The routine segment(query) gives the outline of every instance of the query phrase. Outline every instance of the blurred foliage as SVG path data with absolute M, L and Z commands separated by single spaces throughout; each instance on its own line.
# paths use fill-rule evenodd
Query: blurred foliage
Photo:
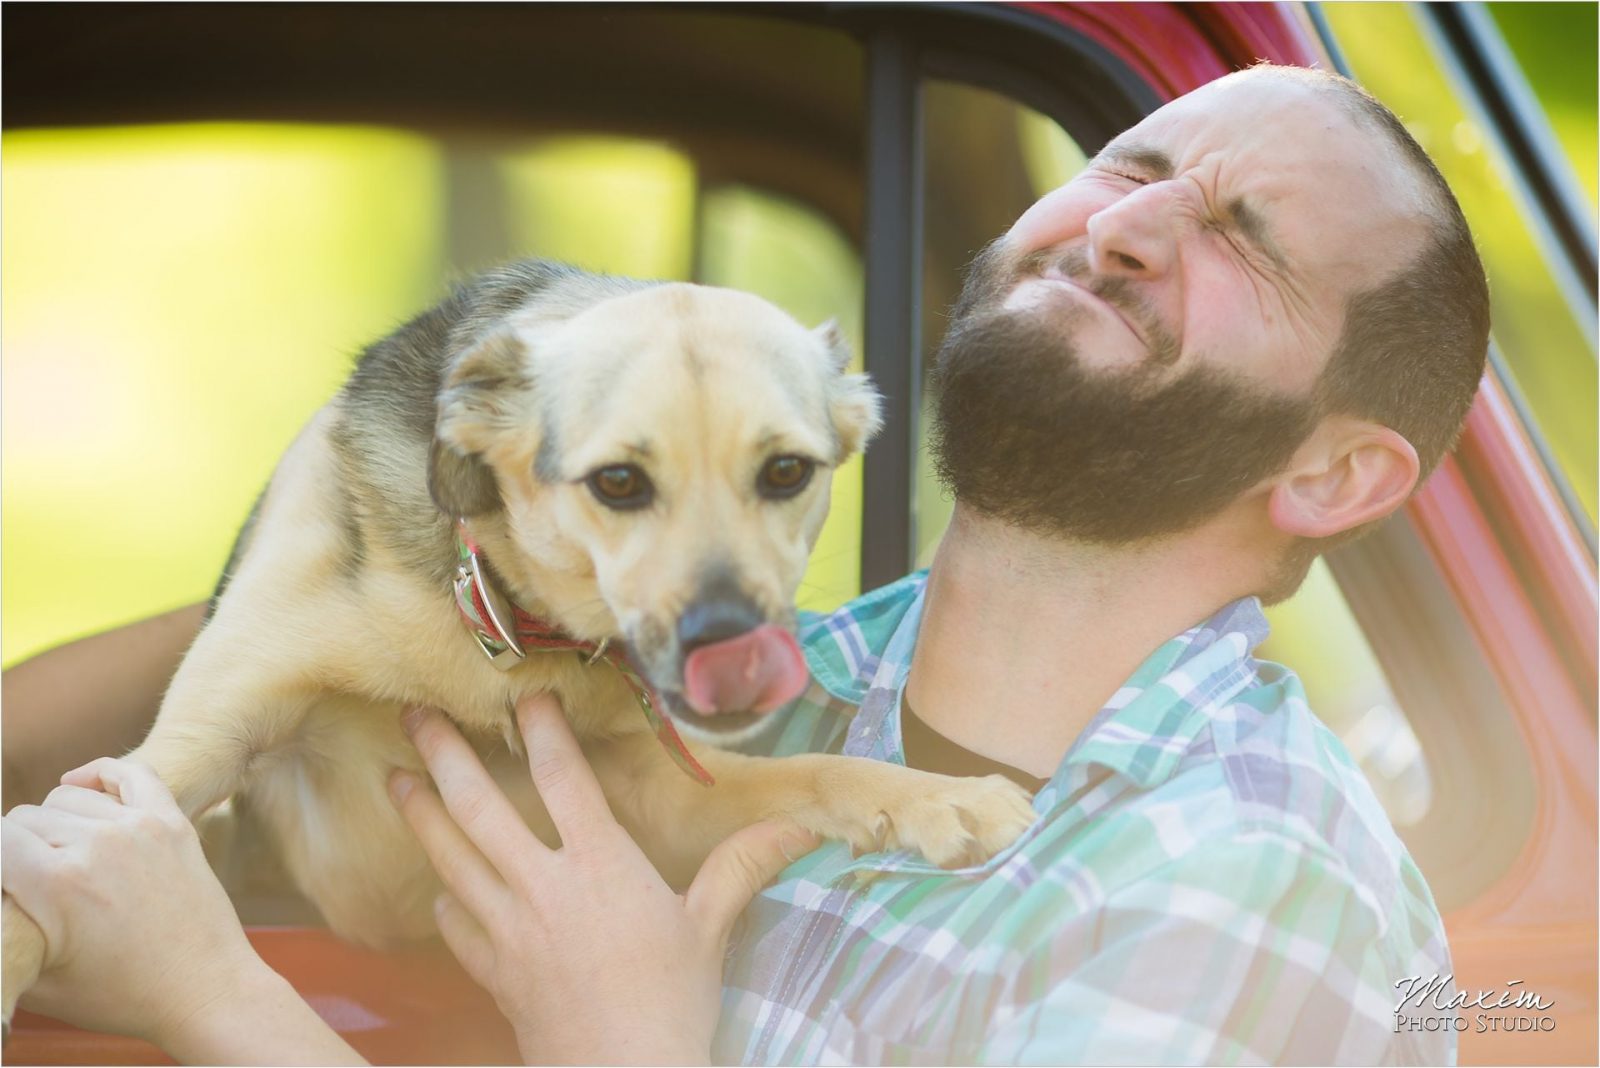
M 439 152 L 423 138 L 372 129 L 279 126 L 189 125 L 8 133 L 4 138 L 3 331 L 3 657 L 7 663 L 63 640 L 207 597 L 217 580 L 236 530 L 300 424 L 337 389 L 356 351 L 434 299 L 442 266 L 440 236 L 431 207 L 441 201 Z
M 1600 194 L 1600 152 L 1597 148 L 1596 97 L 1600 74 L 1600 5 L 1590 2 L 1496 2 L 1487 6 L 1547 115 L 1592 205 Z
M 700 259 L 708 281 L 757 291 L 812 324 L 836 315 L 859 350 L 862 283 L 859 262 L 843 237 L 809 210 L 747 189 L 699 190 L 692 161 L 668 146 L 624 139 L 566 138 L 504 148 L 493 155 L 495 204 L 451 190 L 452 147 L 413 135 L 369 128 L 207 124 L 8 133 L 4 138 L 4 360 L 3 660 L 7 665 L 56 643 L 208 597 L 243 518 L 296 430 L 339 386 L 358 351 L 443 295 L 457 245 L 451 228 L 504 227 L 517 254 L 561 258 L 591 269 L 662 278 L 688 278 L 697 258 L 695 225 L 703 231 Z M 857 593 L 860 469 L 854 462 L 834 480 L 833 513 L 801 593 L 804 607 L 829 608 Z
M 1597 514 L 1597 371 L 1592 310 L 1576 317 L 1547 263 L 1554 251 L 1541 246 L 1496 145 L 1485 133 L 1478 116 L 1467 110 L 1438 62 L 1416 13 L 1407 5 L 1380 3 L 1324 4 L 1325 14 L 1358 80 L 1396 112 L 1448 179 L 1471 225 L 1489 276 L 1495 336 L 1549 446 L 1591 519 Z M 1562 92 L 1554 111 L 1567 131 L 1588 124 L 1567 147 L 1574 158 L 1592 161 L 1584 171 L 1592 190 L 1595 135 L 1595 25 L 1592 5 L 1513 5 L 1520 34 L 1538 26 L 1555 49 L 1527 66 L 1540 76 L 1533 84 L 1540 92 Z M 1589 7 L 1586 37 L 1580 19 L 1574 27 L 1560 8 Z M 1547 69 L 1570 64 L 1574 70 L 1556 77 Z M 1582 93 L 1568 87 L 1578 78 L 1587 79 Z
M 558 139 L 505 155 L 497 162 L 504 198 L 501 214 L 518 255 L 533 255 L 568 262 L 590 270 L 646 278 L 689 280 L 693 258 L 696 176 L 691 160 L 666 145 L 622 139 L 581 137 Z

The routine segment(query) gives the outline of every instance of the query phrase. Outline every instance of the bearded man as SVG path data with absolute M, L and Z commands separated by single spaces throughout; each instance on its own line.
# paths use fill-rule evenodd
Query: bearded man
M 1259 604 L 1291 594 L 1315 556 L 1397 510 L 1454 441 L 1483 371 L 1489 326 L 1484 275 L 1460 210 L 1440 175 L 1393 115 L 1344 78 L 1260 66 L 1178 98 L 1108 145 L 1078 177 L 1034 206 L 974 263 L 937 362 L 936 464 L 957 505 L 933 566 L 802 628 L 814 684 L 766 741 L 767 752 L 825 750 L 959 774 L 1002 773 L 1034 790 L 1035 822 L 1013 846 L 979 867 L 944 872 L 905 852 L 864 855 L 806 840 L 794 830 L 762 824 L 724 843 L 684 896 L 667 890 L 615 823 L 554 702 L 532 698 L 519 710 L 535 780 L 565 843 L 555 852 L 531 839 L 444 716 L 421 709 L 406 720 L 440 793 L 397 775 L 392 793 L 451 889 L 437 913 L 447 942 L 514 1022 L 526 1057 L 575 1062 L 1337 1063 L 1444 1062 L 1454 1058 L 1453 1032 L 1397 1025 L 1395 982 L 1451 972 L 1442 926 L 1427 886 L 1348 753 L 1310 711 L 1293 673 L 1250 656 L 1267 631 Z M 270 1051 L 336 1057 L 311 1025 L 285 1014 Z M 108 974 L 87 952 L 59 967 L 104 986 Z M 224 996 L 211 1002 L 213 1022 L 264 1003 Z M 105 774 L 160 792 L 114 761 Z

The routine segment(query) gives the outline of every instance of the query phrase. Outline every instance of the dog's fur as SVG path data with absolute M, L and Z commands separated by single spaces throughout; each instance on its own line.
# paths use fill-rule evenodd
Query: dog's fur
M 686 778 L 661 749 L 616 669 L 567 653 L 535 653 L 506 673 L 493 668 L 462 625 L 453 600 L 454 516 L 464 516 L 504 589 L 520 605 L 586 640 L 620 639 L 690 736 L 710 741 L 724 721 L 743 726 L 749 718 L 699 717 L 683 705 L 680 621 L 690 605 L 733 595 L 769 621 L 793 627 L 793 596 L 828 507 L 829 471 L 861 448 L 878 426 L 878 396 L 864 377 L 846 374 L 847 353 L 831 326 L 810 332 L 765 301 L 733 291 L 597 277 L 556 265 L 526 261 L 483 277 L 368 350 L 338 397 L 316 414 L 287 451 L 240 538 L 212 613 L 174 679 L 153 730 L 132 756 L 153 766 L 191 817 L 242 791 L 273 837 L 294 879 L 338 933 L 373 946 L 430 934 L 434 874 L 385 794 L 389 769 L 421 767 L 396 720 L 405 705 L 442 707 L 480 744 L 517 737 L 510 709 L 521 694 L 556 691 L 619 817 L 671 879 L 684 880 L 721 838 L 760 818 L 779 816 L 861 847 L 913 847 L 946 866 L 983 860 L 1014 839 L 1033 815 L 1024 793 L 1002 778 L 955 779 L 865 760 L 817 754 L 766 760 L 697 745 L 695 754 L 717 780 L 709 790 Z M 37 973 L 43 948 L 38 929 L 7 899 L 4 928 L 5 1017 Z M 595 468 L 626 461 L 646 467 L 658 493 L 651 508 L 623 513 L 604 506 L 584 483 Z M 758 470 L 775 454 L 817 460 L 813 480 L 793 499 L 769 500 L 755 492 Z

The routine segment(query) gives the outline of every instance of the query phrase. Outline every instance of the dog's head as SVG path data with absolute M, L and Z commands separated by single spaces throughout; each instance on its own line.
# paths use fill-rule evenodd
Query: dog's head
M 441 392 L 429 487 L 443 512 L 468 517 L 492 564 L 523 603 L 549 612 L 564 628 L 589 641 L 618 636 L 678 722 L 705 739 L 731 740 L 753 729 L 759 717 L 797 694 L 806 677 L 793 634 L 795 593 L 827 511 L 832 470 L 863 447 L 879 425 L 879 396 L 865 376 L 847 374 L 848 351 L 833 323 L 810 331 L 759 297 L 728 290 L 678 284 L 649 287 L 604 299 L 560 322 L 517 312 L 454 355 Z

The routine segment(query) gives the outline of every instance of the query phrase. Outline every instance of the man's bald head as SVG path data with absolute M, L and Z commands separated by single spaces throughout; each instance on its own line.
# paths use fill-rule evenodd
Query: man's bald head
M 1391 110 L 1352 80 L 1319 70 L 1261 64 L 1233 76 L 1289 79 L 1311 86 L 1337 100 L 1351 117 L 1370 131 L 1394 157 L 1397 180 L 1412 182 L 1430 217 L 1430 232 L 1412 257 L 1380 284 L 1349 298 L 1343 331 L 1318 384 L 1323 409 L 1368 418 L 1399 431 L 1416 448 L 1424 478 L 1454 443 L 1484 371 L 1490 322 L 1489 296 L 1484 271 L 1460 205 L 1434 162 Z

